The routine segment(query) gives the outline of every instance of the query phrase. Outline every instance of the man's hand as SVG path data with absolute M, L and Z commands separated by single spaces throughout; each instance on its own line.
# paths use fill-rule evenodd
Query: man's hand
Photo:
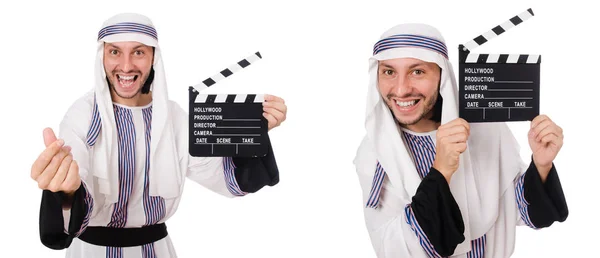
M 265 102 L 263 102 L 263 109 L 264 111 L 263 116 L 267 119 L 268 123 L 268 131 L 280 125 L 286 119 L 287 107 L 283 99 L 276 96 L 265 94 L 264 96 Z
M 545 115 L 539 115 L 532 120 L 528 138 L 529 144 L 533 154 L 533 160 L 543 182 L 545 181 L 552 167 L 552 163 L 563 145 L 563 130 Z
M 61 191 L 71 197 L 81 184 L 78 166 L 70 152 L 71 148 L 64 145 L 64 140 L 58 140 L 51 128 L 46 128 L 43 133 L 44 137 L 44 141 L 46 148 L 33 163 L 31 170 L 31 177 L 37 182 L 40 189 L 49 190 L 53 192 L 57 192 Z
M 467 146 L 467 141 L 470 134 L 470 126 L 463 118 L 459 118 L 440 126 L 436 134 L 436 153 L 433 167 L 443 174 L 449 184 L 452 175 L 458 168 L 460 154 L 466 150 Z

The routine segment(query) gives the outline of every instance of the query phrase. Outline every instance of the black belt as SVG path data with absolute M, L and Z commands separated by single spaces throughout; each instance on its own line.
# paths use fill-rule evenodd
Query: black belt
M 165 224 L 163 223 L 137 228 L 121 228 L 99 227 L 87 227 L 84 231 L 78 238 L 87 243 L 101 246 L 122 247 L 126 247 L 139 246 L 155 242 L 162 239 L 168 235 Z

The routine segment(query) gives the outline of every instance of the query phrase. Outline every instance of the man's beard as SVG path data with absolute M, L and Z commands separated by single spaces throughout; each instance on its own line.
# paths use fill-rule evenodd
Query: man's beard
M 423 111 L 417 118 L 412 121 L 400 121 L 396 116 L 396 120 L 401 126 L 405 127 L 411 125 L 415 125 L 423 119 L 429 119 L 433 115 L 433 111 L 436 102 L 439 96 L 439 86 L 438 89 L 429 100 L 425 103 Z M 393 115 L 395 116 L 393 112 L 395 103 L 391 98 L 396 96 L 392 94 L 388 94 L 387 97 L 389 102 L 392 102 L 388 106 L 391 110 Z M 403 98 L 412 97 L 420 97 L 424 95 L 418 94 L 417 95 L 403 96 Z
M 112 82 L 108 77 L 107 75 L 106 79 L 109 87 L 110 92 L 114 92 L 117 96 L 123 99 L 131 99 L 139 95 L 142 91 L 144 87 L 149 76 L 149 73 L 147 73 L 143 79 L 142 77 L 141 86 L 134 94 L 130 95 L 132 96 L 121 95 L 115 88 L 115 87 Z M 113 71 L 113 78 L 115 78 L 114 72 Z

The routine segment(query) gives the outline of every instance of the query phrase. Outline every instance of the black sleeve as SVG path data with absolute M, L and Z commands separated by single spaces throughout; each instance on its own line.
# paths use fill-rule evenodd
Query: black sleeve
M 426 177 L 424 177 L 412 199 L 411 207 L 414 214 L 419 225 L 438 254 L 442 256 L 449 256 L 453 254 L 456 247 L 465 240 L 464 233 L 465 228 L 460 209 L 451 192 L 448 184 L 444 176 L 438 171 L 432 167 Z
M 542 228 L 550 226 L 556 221 L 562 222 L 565 221 L 568 215 L 568 209 L 563 191 L 554 163 L 544 184 L 533 161 L 532 161 L 524 176 L 524 196 L 528 203 L 528 213 L 531 221 L 536 228 Z
M 279 174 L 272 147 L 267 135 L 268 149 L 268 154 L 264 157 L 247 158 L 237 157 L 231 158 L 236 167 L 235 172 L 235 177 L 239 186 L 242 191 L 250 193 L 256 192 L 266 185 L 273 186 L 279 182 Z
M 48 190 L 43 190 L 40 211 L 39 229 L 41 241 L 46 247 L 57 250 L 63 249 L 69 247 L 76 234 L 80 229 L 84 219 L 87 214 L 87 206 L 85 202 L 86 191 L 82 184 L 75 193 L 72 199 L 68 232 L 64 231 L 63 202 L 67 197 L 63 192 L 52 192 Z

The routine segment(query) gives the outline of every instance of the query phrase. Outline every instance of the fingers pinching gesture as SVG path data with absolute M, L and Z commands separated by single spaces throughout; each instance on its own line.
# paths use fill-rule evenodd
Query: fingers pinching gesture
M 47 190 L 54 192 L 58 192 L 62 191 L 68 195 L 72 195 L 81 185 L 81 180 L 79 174 L 79 168 L 70 151 L 72 149 L 68 146 L 64 146 L 64 140 L 57 139 L 51 128 L 44 129 L 44 141 L 46 148 L 35 161 L 31 168 L 31 178 L 37 182 L 40 189 Z

